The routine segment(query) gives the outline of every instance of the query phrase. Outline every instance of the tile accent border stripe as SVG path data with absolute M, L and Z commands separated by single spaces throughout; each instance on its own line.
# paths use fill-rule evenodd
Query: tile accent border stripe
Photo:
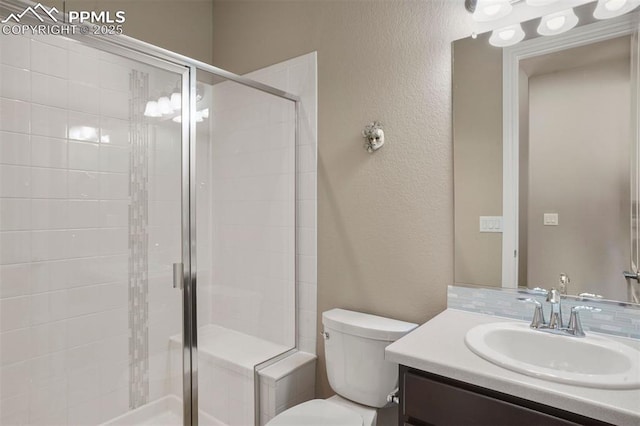
M 527 321 L 531 320 L 533 313 L 533 305 L 521 302 L 516 298 L 521 297 L 535 298 L 546 305 L 545 296 L 535 295 L 522 290 L 455 286 L 448 286 L 447 304 L 448 308 Z M 587 300 L 572 296 L 563 298 L 563 319 L 568 323 L 571 307 L 582 305 L 594 306 L 600 308 L 600 312 L 584 311 L 580 313 L 582 323 L 585 331 L 589 331 L 629 338 L 640 339 L 640 306 L 610 301 Z M 545 314 L 550 310 L 545 305 Z
M 129 111 L 130 117 L 130 141 L 129 193 L 130 197 L 129 214 L 129 277 L 128 281 L 129 337 L 129 408 L 134 409 L 147 403 L 149 399 L 149 334 L 148 325 L 149 317 L 148 294 L 148 208 L 149 196 L 148 192 L 149 130 L 142 114 L 148 97 L 148 74 L 134 70 L 130 73 L 130 88 L 131 94 Z

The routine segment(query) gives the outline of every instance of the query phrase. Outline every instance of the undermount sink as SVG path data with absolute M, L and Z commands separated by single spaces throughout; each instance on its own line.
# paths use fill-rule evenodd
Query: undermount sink
M 520 323 L 503 322 L 480 325 L 469 330 L 465 337 L 465 342 L 469 349 L 479 356 L 501 367 L 531 376 L 556 382 L 588 387 L 612 389 L 629 389 L 640 388 L 640 351 L 619 342 L 590 334 L 585 337 L 569 337 L 531 329 L 528 324 Z

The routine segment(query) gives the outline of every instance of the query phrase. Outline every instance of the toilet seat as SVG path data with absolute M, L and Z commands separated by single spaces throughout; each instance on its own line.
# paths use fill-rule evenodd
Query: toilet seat
M 359 414 L 354 411 L 331 402 L 320 399 L 314 399 L 295 406 L 279 414 L 266 424 L 269 426 L 363 426 L 363 419 Z

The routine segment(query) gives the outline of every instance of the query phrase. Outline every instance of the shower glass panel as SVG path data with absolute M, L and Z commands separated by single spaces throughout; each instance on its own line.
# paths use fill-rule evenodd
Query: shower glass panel
M 182 262 L 181 211 L 182 154 L 181 105 L 157 103 L 158 99 L 181 93 L 184 68 L 157 64 L 140 54 L 142 63 L 57 36 L 27 37 L 2 35 L 0 45 L 0 424 L 93 425 L 111 421 L 115 424 L 182 424 L 182 352 L 171 350 L 180 339 L 182 323 L 181 291 L 172 286 L 172 263 Z
M 259 410 L 256 395 L 256 367 L 291 349 L 296 346 L 296 234 L 295 229 L 296 117 L 295 102 L 222 78 L 198 69 L 196 92 L 197 253 L 198 311 L 198 389 L 199 417 L 201 424 L 210 424 L 212 418 L 229 425 L 249 425 L 255 423 Z M 274 79 L 287 76 L 269 75 L 263 77 Z

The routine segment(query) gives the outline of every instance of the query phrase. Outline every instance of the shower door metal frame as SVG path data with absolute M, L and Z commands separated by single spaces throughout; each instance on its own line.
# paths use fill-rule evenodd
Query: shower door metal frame
M 199 70 L 293 102 L 295 106 L 294 177 L 294 224 L 295 242 L 294 246 L 295 332 L 295 346 L 289 352 L 299 347 L 298 336 L 298 308 L 297 217 L 298 187 L 297 174 L 299 161 L 300 115 L 301 97 L 194 59 L 124 35 L 93 35 L 90 31 L 76 35 L 51 35 L 51 37 L 64 37 L 97 49 L 181 75 L 182 81 L 182 151 L 181 214 L 183 279 L 182 300 L 183 313 L 182 342 L 183 364 L 183 425 L 198 426 L 197 305 L 196 200 L 196 123 L 192 118 L 196 110 L 196 92 L 197 74 Z M 0 10 L 20 13 L 26 6 L 35 6 L 35 2 L 23 0 L 0 0 Z M 51 26 L 57 23 L 44 21 L 36 24 Z

